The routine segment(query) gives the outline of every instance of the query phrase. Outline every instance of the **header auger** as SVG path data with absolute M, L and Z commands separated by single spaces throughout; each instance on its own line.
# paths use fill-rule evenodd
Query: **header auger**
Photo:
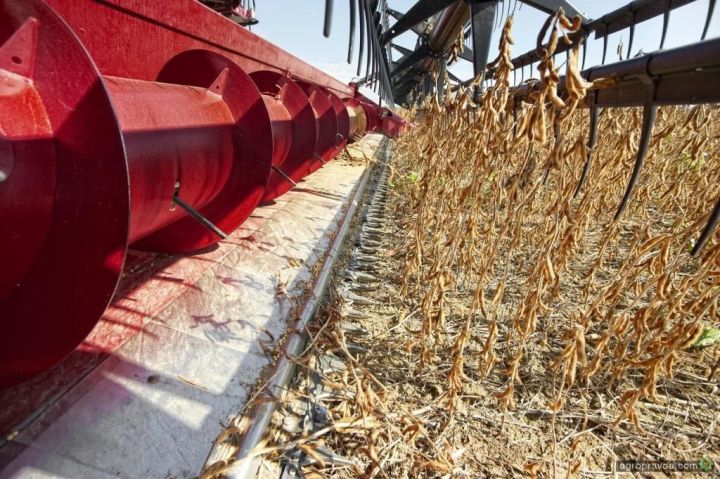
M 122 274 L 127 248 L 170 254 L 186 253 L 210 247 L 240 226 L 258 204 L 270 201 L 292 188 L 297 182 L 337 156 L 346 144 L 372 131 L 395 135 L 403 128 L 403 120 L 359 94 L 356 87 L 341 83 L 192 0 L 167 2 L 62 0 L 1 1 L 0 6 L 0 105 L 2 132 L 0 162 L 0 308 L 4 329 L 0 345 L 0 388 L 18 383 L 50 367 L 75 348 L 95 326 L 112 297 Z

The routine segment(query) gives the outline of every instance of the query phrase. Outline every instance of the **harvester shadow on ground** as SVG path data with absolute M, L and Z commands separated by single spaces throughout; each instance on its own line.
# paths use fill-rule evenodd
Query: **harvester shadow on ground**
M 335 230 L 345 214 L 347 199 L 359 173 L 353 173 L 346 181 L 334 182 L 344 194 L 312 195 L 297 190 L 288 194 L 288 202 L 272 216 L 249 221 L 217 249 L 190 256 L 149 255 L 132 252 L 128 272 L 104 318 L 89 338 L 60 364 L 24 384 L 0 392 L 0 403 L 11 405 L 0 414 L 0 426 L 6 439 L 0 446 L 0 478 L 35 470 L 62 477 L 191 477 L 198 473 L 215 439 L 229 419 L 242 409 L 262 369 L 270 363 L 263 352 L 283 335 L 312 282 L 313 266 L 324 260 Z M 334 208 L 332 215 L 322 213 Z

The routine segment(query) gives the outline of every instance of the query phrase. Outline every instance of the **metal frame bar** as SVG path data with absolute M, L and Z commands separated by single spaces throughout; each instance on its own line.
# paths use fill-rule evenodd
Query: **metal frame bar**
M 613 86 L 597 90 L 594 99 L 595 104 L 600 107 L 613 106 L 641 106 L 645 105 L 646 83 L 645 79 L 649 76 L 655 83 L 653 104 L 692 104 L 720 102 L 720 37 L 668 50 L 664 50 L 619 62 L 591 68 L 582 72 L 583 77 L 590 81 L 601 78 L 617 78 L 616 82 Z M 524 84 L 514 90 L 515 97 L 519 99 L 526 98 L 529 93 L 537 89 L 539 85 Z M 558 87 L 560 92 L 565 91 L 565 80 L 563 76 Z M 585 99 L 588 106 L 591 99 Z
M 568 0 L 518 0 L 548 14 L 561 6 L 568 16 L 580 15 L 583 20 L 581 30 L 569 36 L 574 43 L 582 42 L 594 32 L 594 38 L 607 42 L 608 36 L 629 27 L 634 37 L 634 26 L 660 15 L 664 16 L 663 38 L 666 31 L 670 12 L 697 0 L 635 0 L 597 19 L 589 20 Z M 391 39 L 423 22 L 448 7 L 455 6 L 455 2 L 448 0 L 433 1 L 429 0 L 419 0 L 405 14 L 386 8 L 387 14 L 399 20 L 381 35 L 381 43 L 394 48 L 403 55 L 398 61 L 391 64 L 389 88 L 400 98 L 416 83 L 417 72 L 414 67 L 424 60 L 423 69 L 428 69 L 431 63 L 427 60 L 434 56 L 440 56 L 447 52 L 439 51 L 433 52 L 428 48 L 426 36 L 421 36 L 415 51 L 389 42 Z M 471 11 L 469 27 L 465 27 L 465 38 L 472 37 L 472 48 L 466 48 L 458 54 L 458 58 L 472 62 L 475 77 L 485 71 L 488 60 L 493 21 L 498 21 L 498 0 L 462 0 L 469 4 Z M 616 98 L 610 102 L 641 104 L 642 91 L 624 80 L 623 93 L 612 93 Z M 541 59 L 534 49 L 513 59 L 514 69 L 522 68 L 520 82 L 525 81 L 524 66 L 536 63 Z M 678 85 L 680 93 L 659 91 L 659 101 L 678 102 L 689 90 Z M 708 9 L 708 16 L 703 23 L 703 35 L 705 35 L 716 1 L 711 0 Z M 571 47 L 560 41 L 556 53 L 567 52 Z M 714 96 L 701 88 L 696 95 L 697 99 Z M 610 93 L 604 91 L 598 98 L 599 105 L 603 103 Z M 698 78 L 708 78 L 708 72 L 699 71 Z M 583 68 L 587 48 L 583 45 Z M 427 31 L 423 28 L 414 28 L 415 33 Z M 492 72 L 486 72 L 486 78 L 492 78 Z M 672 80 L 668 77 L 663 83 L 667 84 Z M 421 82 L 426 91 L 425 83 Z
M 429 27 L 429 24 L 425 19 L 409 29 L 418 35 L 422 35 L 426 33 Z M 401 20 L 405 15 L 393 9 L 388 7 L 386 11 L 389 16 L 391 16 L 397 20 Z M 386 32 L 388 29 L 386 26 Z
M 553 13 L 559 9 L 557 8 L 563 8 L 567 17 L 571 17 L 580 16 L 585 24 L 588 18 L 567 0 L 520 0 L 525 4 L 532 7 L 549 14 Z
M 473 47 L 472 56 L 474 75 L 476 77 L 484 72 L 487 65 L 492 34 L 492 23 L 497 11 L 497 0 L 490 1 L 473 1 L 471 4 L 471 31 Z
M 595 33 L 594 39 L 603 39 L 603 63 L 607 53 L 607 40 L 609 35 L 616 32 L 648 20 L 660 15 L 668 17 L 670 11 L 697 0 L 636 0 L 584 25 L 578 32 L 569 35 L 570 39 L 575 43 L 584 39 Z M 534 49 L 516 57 L 512 60 L 514 68 L 521 68 L 540 60 L 539 53 Z M 555 53 L 561 53 L 570 49 L 573 45 L 567 45 L 563 42 L 559 42 Z M 667 26 L 665 25 L 663 32 L 663 41 Z
M 424 44 L 410 54 L 402 58 L 397 62 L 397 66 L 393 71 L 391 76 L 395 77 L 405 70 L 415 65 L 427 57 L 431 52 L 430 47 L 426 44 Z
M 415 26 L 459 0 L 419 0 L 403 15 L 404 16 L 391 26 L 389 30 L 382 35 L 381 44 L 385 44 L 394 38 L 411 29 Z

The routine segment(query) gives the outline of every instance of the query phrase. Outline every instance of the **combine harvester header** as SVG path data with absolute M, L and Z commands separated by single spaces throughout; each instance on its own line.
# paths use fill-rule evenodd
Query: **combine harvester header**
M 49 368 L 73 350 L 95 326 L 113 296 L 124 267 L 128 246 L 144 251 L 177 254 L 209 248 L 241 225 L 259 203 L 272 201 L 339 154 L 347 144 L 375 131 L 394 137 L 404 129 L 404 120 L 358 93 L 357 86 L 342 83 L 193 0 L 154 2 L 135 0 L 5 0 L 0 3 L 0 66 L 2 129 L 0 164 L 0 312 L 5 330 L 0 341 L 0 388 L 17 384 Z

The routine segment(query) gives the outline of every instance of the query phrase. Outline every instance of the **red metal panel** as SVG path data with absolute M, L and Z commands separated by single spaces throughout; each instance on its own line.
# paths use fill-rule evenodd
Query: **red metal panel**
M 396 138 L 403 134 L 407 128 L 407 122 L 403 118 L 391 111 L 385 110 L 384 116 L 382 122 L 382 130 L 385 135 L 391 138 Z
M 235 62 L 248 73 L 260 70 L 272 70 L 281 73 L 290 72 L 294 78 L 326 87 L 332 90 L 342 98 L 355 96 L 355 88 L 342 83 L 194 0 L 151 1 L 142 0 L 46 0 L 49 4 L 62 16 L 75 31 L 94 59 L 103 74 L 147 80 L 155 80 L 166 63 L 175 56 L 187 50 L 204 49 L 220 53 Z M 108 32 L 112 32 L 112 41 L 108 41 Z

